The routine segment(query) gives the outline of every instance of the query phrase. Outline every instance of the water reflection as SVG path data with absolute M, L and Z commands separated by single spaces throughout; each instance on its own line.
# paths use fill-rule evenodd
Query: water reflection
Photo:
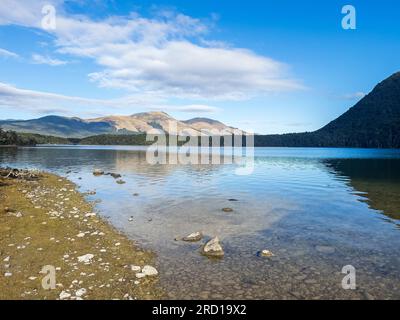
M 381 211 L 390 218 L 400 220 L 400 161 L 397 159 L 334 159 L 325 161 L 326 165 L 335 170 L 336 174 L 349 178 L 349 184 L 356 190 L 362 193 L 362 197 L 373 209 Z

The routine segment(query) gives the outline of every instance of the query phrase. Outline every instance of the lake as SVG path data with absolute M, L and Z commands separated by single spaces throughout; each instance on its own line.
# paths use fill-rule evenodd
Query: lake
M 82 192 L 96 190 L 96 195 L 88 196 L 88 200 L 97 200 L 96 208 L 99 213 L 141 246 L 156 253 L 161 285 L 165 288 L 170 299 L 400 299 L 400 150 L 334 149 L 302 148 L 256 148 L 253 173 L 249 175 L 235 175 L 235 164 L 207 165 L 151 165 L 147 163 L 144 147 L 45 146 L 33 148 L 0 148 L 0 165 L 22 168 L 39 168 L 67 177 L 78 185 Z M 175 239 L 196 231 L 202 231 L 208 239 L 218 235 L 226 252 L 224 258 L 217 260 L 202 256 L 199 252 L 202 243 L 186 243 Z M 352 265 L 356 272 L 356 290 L 342 289 L 342 267 Z M 94 168 L 121 174 L 126 184 L 120 185 L 110 176 L 95 177 L 92 173 Z M 275 256 L 271 258 L 258 257 L 257 252 L 264 249 L 272 251 Z M 228 207 L 234 212 L 226 213 L 221 210 Z

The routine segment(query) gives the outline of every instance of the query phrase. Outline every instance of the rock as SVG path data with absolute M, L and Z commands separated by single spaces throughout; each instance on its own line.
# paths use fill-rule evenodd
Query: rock
M 114 178 L 114 179 L 118 179 L 122 177 L 120 174 L 114 173 L 110 173 L 110 176 Z
M 223 208 L 222 211 L 228 213 L 233 212 L 233 209 L 231 208 Z
M 80 233 L 76 236 L 79 238 L 83 238 L 85 235 L 85 233 L 81 233 L 83 232 Z
M 142 273 L 136 273 L 136 278 L 140 279 L 146 277 L 146 274 Z
M 81 297 L 87 293 L 87 290 L 84 288 L 80 288 L 82 289 L 77 290 L 75 294 L 77 297 Z
M 128 220 L 129 222 L 133 222 L 134 218 L 133 220 L 133 217 L 130 217 Z
M 232 198 L 233 199 L 228 199 L 229 202 L 238 202 L 239 200 Z
M 12 273 L 10 272 L 6 272 L 4 275 L 4 277 L 11 277 L 12 275 Z
M 2 261 L 7 262 L 11 261 L 10 260 L 10 256 L 8 256 Z
M 319 245 L 315 247 L 316 250 L 321 253 L 331 254 L 335 252 L 335 248 L 333 247 L 327 246 L 323 246 Z
M 363 291 L 363 298 L 366 300 L 375 300 L 375 297 L 370 294 L 366 291 Z
M 274 255 L 271 251 L 267 250 L 264 250 L 260 251 L 258 255 L 261 257 L 273 257 Z
M 200 232 L 197 232 L 193 233 L 183 238 L 182 240 L 188 242 L 196 242 L 200 241 L 203 237 L 203 234 Z
M 147 265 L 143 267 L 142 272 L 144 274 L 147 276 L 157 276 L 158 274 L 158 272 L 154 267 Z
M 88 254 L 78 257 L 78 262 L 85 263 L 90 263 L 91 261 L 94 257 L 94 255 L 92 254 Z
M 96 213 L 89 213 L 85 214 L 85 217 L 92 217 L 96 216 Z
M 133 196 L 137 197 L 138 195 L 139 197 L 139 193 L 134 193 Z
M 71 297 L 71 294 L 65 291 L 62 291 L 59 296 L 60 300 L 67 299 Z
M 104 171 L 99 169 L 94 169 L 93 174 L 93 175 L 98 176 L 104 175 Z
M 133 272 L 137 272 L 141 271 L 141 267 L 139 266 L 131 265 L 131 269 Z
M 121 179 L 116 181 L 118 185 L 119 184 L 123 184 L 127 183 L 123 180 Z
M 224 256 L 224 252 L 222 247 L 217 236 L 206 243 L 202 248 L 202 254 L 212 257 L 220 257 Z

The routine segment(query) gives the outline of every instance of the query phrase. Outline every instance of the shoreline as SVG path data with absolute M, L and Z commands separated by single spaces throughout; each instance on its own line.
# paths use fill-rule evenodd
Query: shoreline
M 155 254 L 141 249 L 93 211 L 93 207 L 78 190 L 75 184 L 64 178 L 49 173 L 29 171 L 19 171 L 20 177 L 6 177 L 8 170 L 0 169 L 0 300 L 11 300 L 15 299 L 38 300 L 45 299 L 56 300 L 101 300 L 105 299 L 148 300 L 164 298 L 164 292 L 158 285 L 158 275 L 154 268 Z M 47 283 L 53 288 L 45 288 Z

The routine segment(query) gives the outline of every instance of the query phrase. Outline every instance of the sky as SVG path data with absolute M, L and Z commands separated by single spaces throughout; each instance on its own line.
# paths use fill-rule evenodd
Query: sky
M 209 117 L 251 132 L 266 134 L 311 131 L 320 128 L 353 106 L 379 82 L 400 70 L 400 3 L 396 0 L 301 1 L 285 0 L 190 0 L 138 0 L 134 1 L 100 0 L 91 1 L 79 0 L 0 0 L 0 119 L 30 119 L 52 114 L 71 117 L 92 118 L 107 115 L 128 115 L 140 112 L 164 111 L 181 120 L 197 117 Z M 355 8 L 355 29 L 343 29 L 342 20 L 347 14 L 341 11 L 346 4 Z

